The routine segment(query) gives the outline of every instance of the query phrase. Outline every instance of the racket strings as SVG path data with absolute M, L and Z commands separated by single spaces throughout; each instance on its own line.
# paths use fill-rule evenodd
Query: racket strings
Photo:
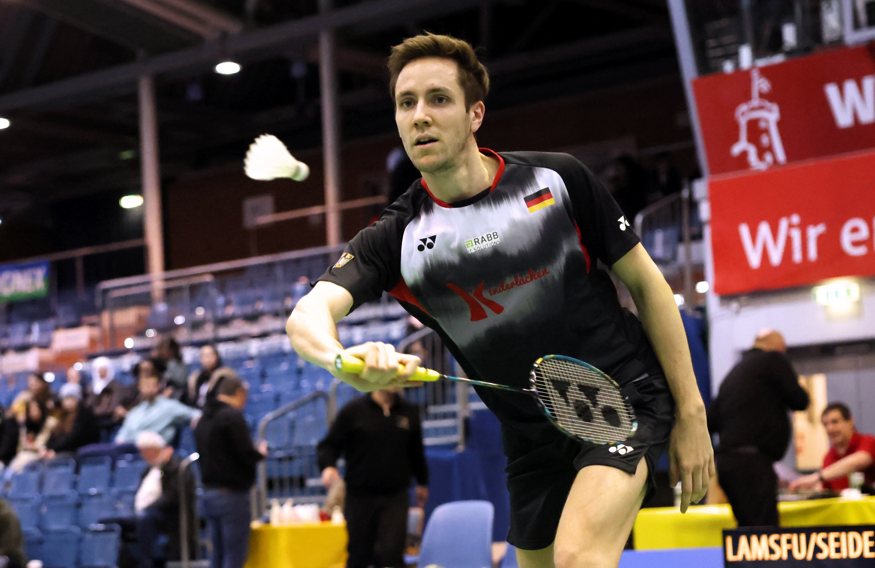
M 611 379 L 595 369 L 561 359 L 545 358 L 536 365 L 533 375 L 536 394 L 557 424 L 573 435 L 598 443 L 611 443 L 627 440 L 635 427 L 634 417 L 628 403 L 617 386 Z

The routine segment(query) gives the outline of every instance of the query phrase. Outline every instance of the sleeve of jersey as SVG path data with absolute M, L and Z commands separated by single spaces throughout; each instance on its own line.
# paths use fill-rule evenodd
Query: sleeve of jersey
M 858 451 L 864 451 L 870 455 L 875 460 L 875 437 L 868 435 L 863 435 L 859 446 Z
M 574 217 L 580 232 L 583 245 L 608 266 L 612 265 L 621 258 L 640 242 L 631 225 L 632 220 L 628 219 L 610 193 L 586 166 L 570 155 L 560 155 L 557 163 L 559 172 L 566 184 L 572 205 Z
M 335 264 L 316 280 L 335 283 L 349 291 L 354 301 L 350 313 L 364 303 L 378 299 L 384 290 L 390 290 L 400 277 L 400 247 L 403 228 L 399 226 L 399 218 L 391 211 L 387 210 L 377 222 L 359 232 L 348 244 L 345 250 Z

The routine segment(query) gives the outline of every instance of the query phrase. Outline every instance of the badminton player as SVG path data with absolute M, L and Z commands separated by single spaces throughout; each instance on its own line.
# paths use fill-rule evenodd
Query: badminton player
M 293 346 L 301 356 L 361 390 L 375 390 L 408 377 L 420 360 L 377 341 L 344 347 L 338 340 L 336 323 L 360 305 L 388 291 L 406 310 L 439 333 L 469 377 L 523 387 L 532 363 L 541 355 L 554 353 L 575 357 L 602 369 L 618 381 L 634 407 L 640 426 L 631 439 L 611 446 L 590 445 L 563 435 L 541 415 L 533 398 L 516 393 L 478 387 L 479 396 L 501 421 L 511 503 L 509 542 L 517 547 L 522 568 L 616 566 L 640 506 L 653 487 L 653 467 L 666 445 L 670 447 L 670 477 L 682 483 L 681 511 L 703 497 L 714 468 L 703 403 L 697 390 L 681 320 L 669 286 L 636 237 L 619 207 L 588 169 L 569 155 L 528 152 L 498 152 L 478 146 L 474 136 L 483 123 L 490 78 L 468 43 L 448 36 L 425 34 L 408 39 L 393 48 L 388 63 L 396 123 L 403 146 L 422 177 L 389 206 L 377 222 L 355 235 L 342 255 L 295 308 L 286 326 Z M 603 266 L 613 271 L 630 291 L 641 320 L 619 306 L 615 289 Z M 339 352 L 365 360 L 365 369 L 357 376 L 333 370 Z

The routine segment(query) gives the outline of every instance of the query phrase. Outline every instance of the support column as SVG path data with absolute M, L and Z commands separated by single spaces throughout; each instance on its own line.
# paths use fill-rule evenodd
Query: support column
M 164 296 L 161 276 L 164 271 L 164 252 L 162 206 L 161 197 L 157 115 L 154 90 L 154 82 L 151 75 L 144 74 L 138 78 L 139 124 L 141 167 L 141 181 L 144 200 L 144 229 L 147 251 L 147 271 L 152 277 L 152 299 L 153 303 L 162 301 Z
M 326 242 L 330 247 L 341 243 L 341 213 L 337 208 L 340 195 L 340 114 L 337 87 L 337 74 L 335 54 L 335 33 L 333 28 L 327 28 L 319 33 L 319 65 L 323 139 L 324 195 L 327 210 L 325 215 L 326 225 Z M 333 0 L 319 0 L 320 13 L 328 13 L 333 7 Z

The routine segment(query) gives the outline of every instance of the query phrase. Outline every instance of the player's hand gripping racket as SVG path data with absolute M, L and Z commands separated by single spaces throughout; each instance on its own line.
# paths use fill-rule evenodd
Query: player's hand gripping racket
M 529 394 L 537 399 L 544 414 L 556 427 L 571 437 L 597 444 L 612 444 L 628 440 L 637 431 L 637 421 L 631 406 L 618 385 L 613 379 L 598 369 L 580 360 L 560 355 L 547 355 L 536 360 L 531 369 L 529 387 L 522 388 L 442 374 L 430 369 L 419 367 L 409 379 L 410 381 L 431 382 L 441 378 L 459 382 Z M 340 354 L 335 361 L 335 366 L 340 371 L 358 375 L 364 368 L 364 362 L 357 358 Z

